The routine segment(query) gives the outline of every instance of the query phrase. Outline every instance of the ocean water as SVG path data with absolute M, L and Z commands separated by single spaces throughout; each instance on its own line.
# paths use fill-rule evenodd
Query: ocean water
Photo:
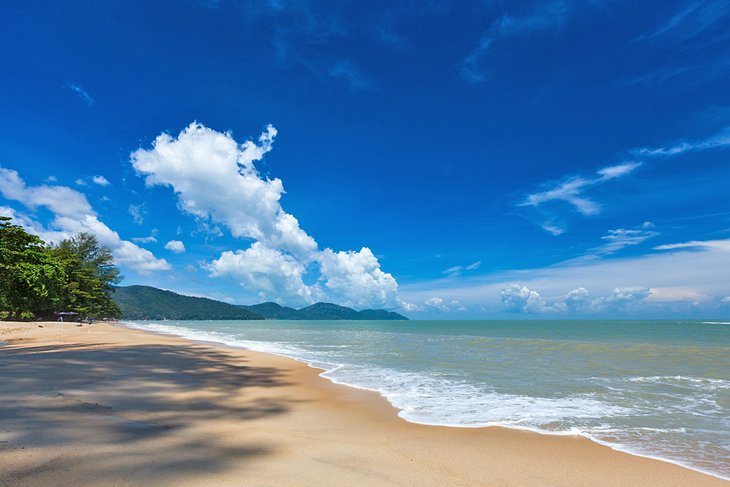
M 129 322 L 129 326 L 289 356 L 324 370 L 323 376 L 337 383 L 377 391 L 400 410 L 401 418 L 417 423 L 465 427 L 498 425 L 553 434 L 580 434 L 622 450 L 666 460 L 730 479 L 730 321 L 442 321 L 195 321 Z

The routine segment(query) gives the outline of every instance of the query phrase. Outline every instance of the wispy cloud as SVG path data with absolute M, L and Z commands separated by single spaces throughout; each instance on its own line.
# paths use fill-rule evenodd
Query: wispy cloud
M 454 266 L 447 269 L 442 272 L 450 277 L 454 277 L 460 275 L 466 271 L 473 271 L 478 269 L 481 265 L 481 260 L 467 265 Z
M 594 255 L 609 255 L 617 252 L 626 247 L 640 244 L 648 239 L 658 236 L 659 232 L 653 230 L 655 226 L 650 222 L 644 222 L 639 228 L 627 229 L 617 229 L 609 230 L 608 233 L 601 238 L 605 243 L 597 248 L 592 249 Z
M 654 248 L 657 250 L 717 250 L 730 251 L 730 240 L 724 240 L 691 241 L 661 245 Z
M 331 66 L 328 72 L 329 76 L 339 81 L 346 83 L 351 89 L 362 90 L 370 88 L 373 84 L 371 82 L 356 65 L 349 61 L 339 60 Z
M 476 45 L 463 60 L 460 72 L 461 78 L 471 82 L 479 82 L 485 79 L 487 72 L 487 65 L 486 58 L 496 42 L 521 35 L 553 29 L 557 31 L 561 28 L 566 18 L 570 14 L 574 4 L 563 1 L 551 1 L 547 2 L 538 2 L 538 6 L 532 11 L 525 14 L 514 16 L 506 13 L 500 17 L 484 32 Z
M 598 170 L 595 177 L 589 177 L 571 176 L 557 184 L 553 183 L 550 189 L 528 195 L 518 206 L 528 206 L 537 207 L 545 203 L 553 201 L 562 201 L 571 205 L 583 215 L 594 215 L 601 212 L 601 206 L 582 194 L 591 187 L 628 175 L 640 166 L 639 162 L 628 161 L 617 165 L 604 167 Z M 549 225 L 542 225 L 546 230 L 556 235 L 562 233 L 560 228 Z
M 67 88 L 71 90 L 79 96 L 88 106 L 92 106 L 95 102 L 91 95 L 77 83 L 68 83 Z
M 571 175 L 565 176 L 562 180 L 550 182 L 544 185 L 547 189 L 534 193 L 529 194 L 517 205 L 523 207 L 537 207 L 550 202 L 561 201 L 569 204 L 582 215 L 590 216 L 600 214 L 603 207 L 585 194 L 593 187 L 630 175 L 646 162 L 654 158 L 679 156 L 688 153 L 721 148 L 730 146 L 730 127 L 727 127 L 706 138 L 688 141 L 682 140 L 661 147 L 639 147 L 626 151 L 633 159 L 598 169 L 594 177 Z M 559 235 L 565 232 L 564 226 L 555 224 L 552 218 L 539 224 L 542 228 L 553 235 Z
M 686 43 L 711 34 L 703 42 L 717 42 L 728 35 L 727 28 L 727 22 L 730 17 L 730 4 L 720 1 L 694 0 L 687 3 L 672 15 L 664 20 L 651 31 L 641 36 L 636 40 L 663 42 Z
M 144 216 L 146 213 L 146 209 L 143 204 L 138 205 L 130 204 L 128 208 L 128 212 L 132 219 L 135 224 L 140 225 L 144 222 Z
M 654 157 L 679 155 L 685 153 L 712 149 L 724 147 L 730 145 L 730 126 L 715 134 L 705 139 L 690 141 L 679 141 L 663 147 L 644 147 L 632 149 L 630 153 L 639 157 Z
M 647 63 L 648 72 L 624 81 L 621 85 L 628 85 L 648 83 L 663 85 L 672 82 L 676 88 L 688 89 L 725 76 L 730 66 L 728 59 L 730 52 L 730 30 L 726 28 L 730 20 L 730 3 L 720 1 L 692 0 L 683 4 L 669 16 L 661 19 L 653 29 L 635 39 L 635 43 L 652 51 L 651 59 L 656 60 L 657 64 Z

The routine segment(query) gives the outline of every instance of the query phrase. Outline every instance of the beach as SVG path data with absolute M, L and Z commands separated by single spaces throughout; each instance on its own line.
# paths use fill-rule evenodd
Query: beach
M 0 485 L 24 486 L 141 485 L 423 485 L 565 486 L 576 485 L 699 486 L 730 485 L 727 481 L 666 462 L 623 453 L 581 437 L 547 435 L 498 427 L 460 428 L 414 424 L 401 419 L 391 405 L 377 393 L 335 384 L 319 376 L 320 371 L 290 358 L 127 328 L 121 324 L 29 323 L 0 322 L 0 405 Z

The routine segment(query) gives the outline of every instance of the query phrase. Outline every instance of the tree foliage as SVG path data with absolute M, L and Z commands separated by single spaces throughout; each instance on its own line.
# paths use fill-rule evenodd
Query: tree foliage
M 38 237 L 27 232 L 22 227 L 12 224 L 10 217 L 0 217 L 0 311 L 3 317 L 13 319 L 52 318 L 57 311 L 74 312 L 84 318 L 115 317 L 120 316 L 120 309 L 111 297 L 113 287 L 121 278 L 110 251 L 100 245 L 96 237 L 90 234 L 82 233 L 55 246 L 49 246 Z

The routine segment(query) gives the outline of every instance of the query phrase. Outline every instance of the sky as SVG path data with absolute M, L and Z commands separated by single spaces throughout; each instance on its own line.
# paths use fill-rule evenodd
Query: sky
M 730 10 L 728 2 L 690 0 L 643 2 L 604 0 L 335 2 L 270 0 L 264 1 L 29 2 L 9 0 L 0 4 L 0 212 L 51 243 L 86 230 L 111 249 L 125 277 L 123 285 L 142 284 L 239 304 L 273 301 L 299 308 L 322 300 L 356 308 L 391 308 L 413 318 L 730 318 Z

